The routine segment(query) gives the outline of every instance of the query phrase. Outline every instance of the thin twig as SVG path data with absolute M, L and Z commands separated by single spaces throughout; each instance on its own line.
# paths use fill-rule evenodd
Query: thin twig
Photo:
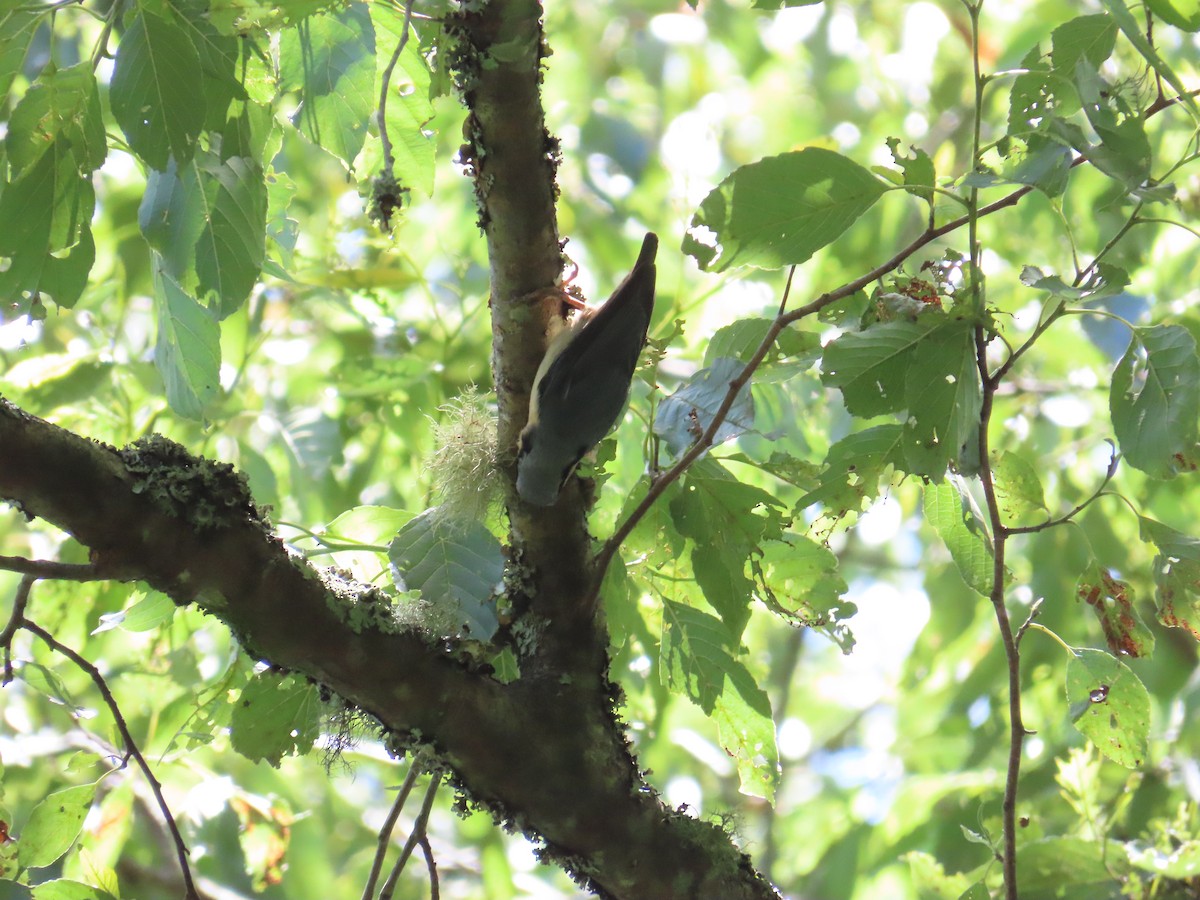
M 440 785 L 441 773 L 433 773 L 422 806 L 409 837 L 380 894 L 380 900 L 391 900 L 397 881 L 413 851 L 421 838 L 425 835 L 429 816 L 437 790 Z
M 99 573 L 95 566 L 88 564 L 75 564 L 46 560 L 33 560 L 21 557 L 0 556 L 0 569 L 29 575 L 36 579 L 52 579 L 82 582 L 106 580 L 106 576 Z
M 995 393 L 995 384 L 988 378 L 986 359 L 987 340 L 982 326 L 976 326 L 977 363 L 983 384 L 983 393 L 979 424 L 979 446 L 980 476 L 993 538 L 993 561 L 992 584 L 989 597 L 1004 647 L 1008 674 L 1010 738 L 1002 812 L 1004 851 L 1002 860 L 1004 873 L 1005 895 L 1009 900 L 1017 900 L 1016 806 L 1022 747 L 1026 733 L 1022 718 L 1019 650 L 1005 602 L 1006 547 L 1009 534 L 1002 521 L 991 465 L 988 434 Z
M 77 652 L 56 640 L 49 632 L 29 620 L 24 620 L 20 627 L 35 635 L 56 652 L 64 656 L 90 677 L 101 694 L 112 715 L 126 747 L 127 754 L 133 758 L 143 773 L 153 792 L 157 803 L 165 819 L 173 840 L 185 888 L 185 900 L 201 900 L 194 884 L 188 860 L 188 851 L 171 811 L 164 798 L 160 784 L 143 756 L 134 739 L 116 701 L 100 671 Z
M 439 900 L 440 896 L 440 887 L 436 863 L 430 843 L 427 834 L 422 833 L 419 838 L 418 842 L 422 850 L 430 880 L 430 900 Z
M 1030 606 L 1029 612 L 1025 620 L 1018 629 L 1015 636 L 1015 640 L 1018 646 L 1019 646 L 1025 634 L 1034 623 L 1040 612 L 1045 598 L 1037 597 Z
M 1080 503 L 1068 512 L 1058 517 L 1036 525 L 1028 526 L 1005 526 L 1004 530 L 1009 535 L 1036 533 L 1067 523 L 1101 496 L 1108 484 L 1115 475 L 1118 467 L 1120 458 L 1114 445 L 1109 441 L 1112 452 L 1110 460 L 1104 479 L 1091 496 Z
M 3 684 L 8 685 L 13 679 L 13 672 L 11 658 L 11 644 L 16 632 L 25 622 L 24 615 L 28 602 L 32 585 L 36 579 L 34 575 L 26 574 L 19 583 L 14 598 L 13 609 L 8 622 L 0 636 L 0 646 L 4 650 Z
M 362 894 L 362 900 L 369 900 L 373 897 L 391 839 L 395 825 L 420 772 L 421 768 L 418 764 L 418 759 L 414 759 L 401 786 L 397 796 L 379 832 L 376 851 L 370 872 Z

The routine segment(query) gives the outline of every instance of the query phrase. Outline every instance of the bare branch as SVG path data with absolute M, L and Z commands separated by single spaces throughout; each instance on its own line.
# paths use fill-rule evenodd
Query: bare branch
M 91 564 L 75 564 L 44 560 L 32 560 L 21 557 L 0 556 L 0 569 L 16 572 L 32 576 L 36 579 L 47 579 L 83 582 L 106 580 L 110 577 L 102 574 Z
M 433 773 L 420 810 L 408 839 L 383 888 L 380 893 L 380 900 L 391 900 L 399 877 L 418 842 L 425 836 L 432 804 L 441 781 L 441 773 Z
M 24 614 L 29 598 L 32 585 L 36 579 L 34 575 L 26 574 L 19 583 L 15 594 L 13 609 L 8 622 L 0 636 L 0 647 L 4 649 L 3 682 L 4 686 L 12 682 L 13 676 L 11 660 L 11 643 L 16 632 L 25 623 Z
M 376 886 L 391 839 L 392 832 L 403 808 L 420 772 L 420 768 L 414 760 L 410 766 L 396 798 L 379 832 L 376 851 L 370 872 L 362 894 L 362 900 L 371 900 L 375 893 Z
M 134 739 L 115 699 L 100 671 L 74 650 L 58 641 L 46 630 L 26 619 L 20 627 L 37 636 L 53 650 L 69 659 L 74 665 L 90 677 L 97 687 L 110 711 L 125 744 L 127 754 L 133 758 L 143 773 L 152 790 L 173 839 L 185 888 L 185 900 L 201 900 L 194 884 L 188 860 L 188 851 L 172 814 L 162 793 L 161 786 L 142 754 Z

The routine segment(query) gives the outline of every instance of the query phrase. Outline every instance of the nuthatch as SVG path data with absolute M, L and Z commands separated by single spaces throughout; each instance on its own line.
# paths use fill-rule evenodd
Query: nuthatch
M 519 438 L 517 490 L 523 501 L 540 506 L 553 506 L 565 481 L 584 455 L 611 430 L 624 406 L 653 311 L 658 241 L 656 234 L 647 233 L 633 269 L 602 307 L 577 313 L 573 323 L 551 341 L 535 376 L 530 398 L 528 421 Z

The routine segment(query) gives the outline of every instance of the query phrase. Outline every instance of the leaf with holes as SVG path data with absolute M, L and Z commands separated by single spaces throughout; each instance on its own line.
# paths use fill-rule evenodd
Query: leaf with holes
M 773 801 L 779 778 L 779 763 L 769 700 L 752 675 L 730 652 L 737 644 L 736 638 L 718 618 L 682 604 L 668 601 L 664 608 L 661 667 L 662 683 L 673 690 L 686 695 L 716 721 L 722 746 L 735 760 L 743 793 Z
M 51 865 L 69 849 L 81 832 L 84 820 L 91 808 L 96 789 L 95 783 L 68 788 L 49 794 L 34 808 L 27 823 L 22 831 L 18 852 L 18 861 L 24 867 L 43 867 Z
M 1200 361 L 1197 357 L 1195 338 L 1182 325 L 1142 327 L 1135 329 L 1135 338 L 1113 372 L 1110 393 L 1110 406 L 1114 430 L 1125 458 L 1131 465 L 1157 478 L 1170 478 L 1181 472 L 1194 471 L 1200 463 Z
M 321 703 L 316 686 L 294 676 L 283 677 L 273 672 L 264 672 L 249 682 L 234 705 L 231 723 L 231 744 L 236 751 L 252 761 L 266 761 L 277 769 L 284 755 L 304 755 L 311 749 L 320 732 Z
M 846 157 L 824 148 L 810 148 L 766 158 L 737 169 L 705 198 L 692 220 L 682 248 L 707 271 L 724 271 L 735 266 L 775 268 L 802 263 L 839 236 L 878 200 L 885 190 L 884 184 L 866 169 Z
M 1150 718 L 1150 697 L 1145 687 L 1128 666 L 1105 651 L 1090 649 L 1075 650 L 1068 663 L 1066 677 L 1066 692 L 1072 721 L 1076 729 L 1093 743 L 1101 753 L 1116 763 L 1131 768 L 1142 766 L 1147 753 Z
M 1134 605 L 1135 596 L 1133 588 L 1127 583 L 1114 578 L 1107 569 L 1094 562 L 1079 579 L 1076 589 L 1076 597 L 1091 606 L 1100 623 L 1110 650 L 1115 655 L 1123 654 L 1134 657 L 1147 657 L 1152 654 L 1154 646 L 1154 636 L 1141 620 Z
M 992 588 L 994 558 L 990 542 L 980 518 L 968 501 L 970 497 L 953 480 L 935 485 L 926 485 L 924 493 L 924 514 L 946 545 L 964 581 L 972 588 L 985 597 L 990 595 Z

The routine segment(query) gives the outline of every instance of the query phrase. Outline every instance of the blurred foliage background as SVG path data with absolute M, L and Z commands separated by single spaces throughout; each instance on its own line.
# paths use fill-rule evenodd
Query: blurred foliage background
M 489 390 L 488 268 L 469 181 L 455 162 L 465 112 L 452 95 L 431 99 L 432 195 L 415 186 L 390 235 L 366 220 L 362 190 L 372 174 L 370 144 L 353 170 L 288 127 L 272 133 L 266 273 L 245 304 L 220 324 L 220 390 L 198 421 L 172 413 L 153 359 L 156 331 L 150 253 L 137 221 L 147 179 L 105 111 L 110 153 L 94 177 L 96 263 L 80 300 L 35 320 L 10 310 L 0 325 L 0 389 L 23 409 L 116 446 L 155 431 L 243 470 L 287 542 L 319 562 L 331 559 L 369 579 L 385 578 L 385 560 L 367 549 L 337 551 L 318 536 L 340 513 L 367 504 L 416 512 L 432 505 L 434 433 L 447 405 L 473 386 Z M 711 719 L 665 687 L 658 668 L 663 604 L 697 592 L 687 560 L 663 560 L 609 611 L 618 678 L 639 760 L 670 803 L 722 821 L 785 894 L 817 900 L 958 897 L 977 879 L 940 874 L 987 870 L 997 836 L 1007 747 L 1006 668 L 991 607 L 969 588 L 922 515 L 922 484 L 896 477 L 856 515 L 808 522 L 835 554 L 853 606 L 853 650 L 757 611 L 744 634 L 744 661 L 771 699 L 782 771 L 775 805 L 744 795 Z M 971 168 L 974 102 L 969 15 L 959 2 L 832 2 L 771 11 L 723 1 L 550 3 L 544 97 L 549 129 L 561 142 L 559 225 L 585 295 L 599 302 L 626 271 L 645 229 L 663 237 L 652 339 L 671 340 L 660 368 L 637 382 L 592 516 L 593 533 L 607 535 L 643 472 L 648 410 L 698 367 L 716 330 L 744 317 L 775 315 L 786 273 L 748 270 L 707 275 L 677 249 L 699 201 L 735 167 L 803 146 L 832 148 L 866 166 L 892 165 L 887 139 L 925 149 L 942 175 L 960 177 Z M 1200 500 L 1194 475 L 1157 482 L 1126 466 L 1075 524 L 1014 539 L 1011 597 L 1017 620 L 1042 597 L 1041 623 L 1074 647 L 1104 647 L 1101 629 L 1076 596 L 1076 581 L 1093 556 L 1129 586 L 1158 640 L 1152 658 L 1127 660 L 1152 697 L 1149 755 L 1136 771 L 1102 760 L 1072 726 L 1063 688 L 1067 654 L 1045 634 L 1030 631 L 1021 647 L 1027 740 L 1018 810 L 1035 882 L 1021 896 L 1195 896 L 1199 734 L 1194 639 L 1153 623 L 1154 547 L 1144 542 L 1134 510 L 1195 535 Z M 278 769 L 242 758 L 229 746 L 230 701 L 255 669 L 218 621 L 160 604 L 128 585 L 39 583 L 32 598 L 39 623 L 100 667 L 168 795 L 211 896 L 357 897 L 402 770 L 366 728 L 337 757 L 286 757 Z M 0 691 L 1 818 L 19 835 L 33 807 L 51 792 L 100 779 L 80 847 L 40 875 L 76 878 L 129 898 L 175 896 L 175 871 L 160 819 L 137 772 L 118 768 L 113 723 L 86 676 L 24 634 L 14 647 L 20 677 Z M 1068 316 L 1028 354 L 997 397 L 993 447 L 1021 455 L 1042 477 L 1048 510 L 1067 511 L 1100 485 L 1109 460 L 1108 382 L 1127 341 L 1109 319 Z M 1060 197 L 1036 192 L 979 225 L 988 302 L 1013 345 L 1036 328 L 1045 296 L 1019 279 L 1025 265 L 1065 274 L 1100 251 L 1129 217 L 1127 192 L 1085 166 Z M 811 362 L 755 384 L 759 432 L 717 450 L 740 477 L 795 505 L 832 444 L 857 426 Z M 1200 242 L 1194 229 L 1200 186 L 1194 163 L 1173 174 L 1179 203 L 1160 217 L 1193 221 L 1192 230 L 1155 223 L 1132 228 L 1109 257 L 1132 275 L 1121 315 L 1145 324 L 1169 321 L 1200 335 Z M 482 814 L 460 814 L 444 787 L 427 826 L 445 897 L 570 897 L 580 892 Z M 795 273 L 794 306 L 870 270 L 922 231 L 927 209 L 896 191 Z M 4 119 L 47 63 L 63 67 L 91 58 L 108 4 L 83 2 L 43 13 L 26 57 L 0 52 L 8 89 Z M 1030 50 L 1089 3 L 987 0 L 981 19 L 980 63 L 986 72 L 1014 72 Z M 0 515 L 0 553 L 86 562 L 85 549 L 12 508 Z M 1130 840 L 1187 864 L 1168 882 L 1110 862 L 1106 839 Z M 1156 159 L 1179 159 L 1194 151 L 1194 124 L 1178 109 L 1146 123 Z M 1199 57 L 1195 33 L 1161 28 L 1158 48 L 1193 86 Z M 999 76 L 983 94 L 983 144 L 1004 135 L 1012 75 Z M 1119 41 L 1111 66 L 1133 93 L 1153 97 L 1153 80 L 1130 45 Z M 964 229 L 926 247 L 903 271 L 970 249 Z M 755 464 L 774 452 L 791 457 L 803 475 L 792 485 Z M 1100 862 L 1098 880 L 1057 895 L 1056 867 L 1077 873 Z M 428 897 L 425 871 L 410 864 L 395 896 Z M 651 530 L 626 547 L 626 562 L 656 552 Z M 839 332 L 831 319 L 802 326 L 824 342 Z M 416 20 L 425 51 L 437 40 L 436 21 Z M 12 597 L 19 577 L 0 571 L 0 596 Z M 0 881 L 0 898 L 29 896 L 25 888 Z M 112 64 L 101 59 L 96 72 L 105 91 Z M 983 204 L 1010 189 L 985 189 Z M 104 619 L 137 606 L 143 615 Z

